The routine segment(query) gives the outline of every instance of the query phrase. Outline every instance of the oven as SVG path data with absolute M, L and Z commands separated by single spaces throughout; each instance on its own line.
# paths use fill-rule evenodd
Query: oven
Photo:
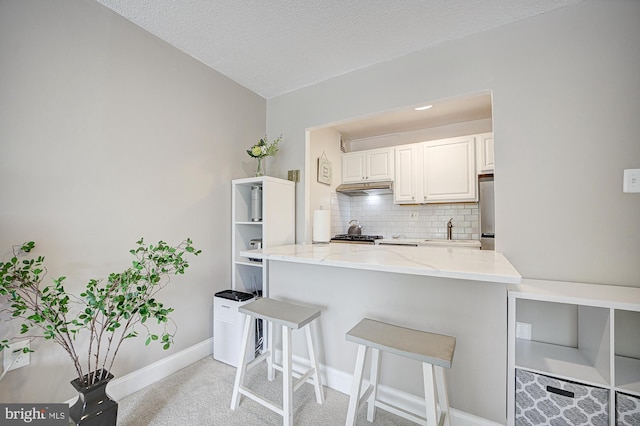
M 330 243 L 340 243 L 363 244 L 368 244 L 372 245 L 375 244 L 376 240 L 382 239 L 384 237 L 377 235 L 361 235 L 343 234 L 339 234 L 330 239 Z

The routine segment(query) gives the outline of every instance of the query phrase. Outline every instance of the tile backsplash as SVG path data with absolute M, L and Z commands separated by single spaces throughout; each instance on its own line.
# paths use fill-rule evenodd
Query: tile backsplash
M 334 192 L 331 197 L 331 235 L 347 233 L 348 223 L 351 219 L 357 219 L 363 228 L 361 233 L 371 235 L 381 235 L 385 238 L 400 236 L 407 238 L 446 238 L 447 232 L 447 222 L 453 217 L 453 239 L 472 239 L 479 240 L 479 212 L 478 203 L 462 203 L 440 204 L 414 205 L 409 206 L 394 204 L 392 194 L 375 196 L 351 196 Z

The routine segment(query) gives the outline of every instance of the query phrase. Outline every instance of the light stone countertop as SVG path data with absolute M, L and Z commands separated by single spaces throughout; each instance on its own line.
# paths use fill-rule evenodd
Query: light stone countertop
M 503 254 L 494 251 L 457 247 L 424 246 L 418 247 L 333 243 L 323 244 L 299 244 L 282 246 L 259 250 L 248 250 L 239 252 L 241 256 L 268 260 L 348 268 L 397 273 L 502 283 L 517 284 L 521 282 L 521 276 Z

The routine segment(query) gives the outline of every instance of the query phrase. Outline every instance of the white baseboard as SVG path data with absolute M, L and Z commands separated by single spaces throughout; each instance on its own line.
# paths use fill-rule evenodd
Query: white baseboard
M 424 416 L 425 406 L 425 401 L 416 396 L 385 385 L 379 385 L 379 399 L 385 402 L 403 409 L 417 416 Z M 320 368 L 323 384 L 342 393 L 349 395 L 351 390 L 352 375 L 321 364 Z M 451 413 L 452 426 L 501 426 L 501 424 L 452 408 Z M 293 356 L 293 368 L 298 371 L 306 371 L 310 366 L 309 361 L 297 356 Z M 278 351 L 277 356 L 282 355 Z
M 121 377 L 116 378 L 111 381 L 108 386 L 108 393 L 113 399 L 117 401 L 150 385 L 182 369 L 207 356 L 212 354 L 212 349 L 213 339 L 211 338 L 160 360 L 147 366 Z M 67 401 L 71 406 L 77 399 L 77 398 Z
M 116 401 L 123 398 L 148 386 L 207 356 L 212 354 L 213 339 L 208 339 L 193 346 L 126 375 L 112 380 L 108 386 L 108 393 Z M 424 410 L 424 401 L 416 396 L 384 385 L 379 385 L 379 397 L 383 401 L 401 408 L 414 414 L 421 416 Z M 328 387 L 348 395 L 351 387 L 352 375 L 321 364 L 321 374 L 323 382 Z M 451 407 L 452 426 L 498 426 L 501 424 L 461 411 Z M 299 371 L 306 371 L 309 367 L 309 361 L 300 357 L 293 356 L 293 368 Z M 68 401 L 69 405 L 75 404 L 76 398 Z M 277 350 L 276 357 L 281 355 Z

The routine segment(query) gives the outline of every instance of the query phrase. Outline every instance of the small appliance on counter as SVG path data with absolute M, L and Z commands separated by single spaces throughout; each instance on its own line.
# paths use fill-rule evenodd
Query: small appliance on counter
M 260 238 L 255 238 L 257 239 L 252 239 L 250 240 L 249 249 L 252 250 L 257 249 L 261 249 L 262 247 L 262 239 Z
M 261 249 L 262 247 L 262 240 L 261 238 L 257 238 L 255 239 L 251 239 L 249 243 L 249 250 Z M 260 262 L 262 262 L 262 259 L 252 258 L 247 258 L 251 261 Z
M 362 233 L 362 227 L 359 223 L 358 220 L 350 220 L 349 222 L 349 226 L 347 234 L 350 235 L 361 235 Z

